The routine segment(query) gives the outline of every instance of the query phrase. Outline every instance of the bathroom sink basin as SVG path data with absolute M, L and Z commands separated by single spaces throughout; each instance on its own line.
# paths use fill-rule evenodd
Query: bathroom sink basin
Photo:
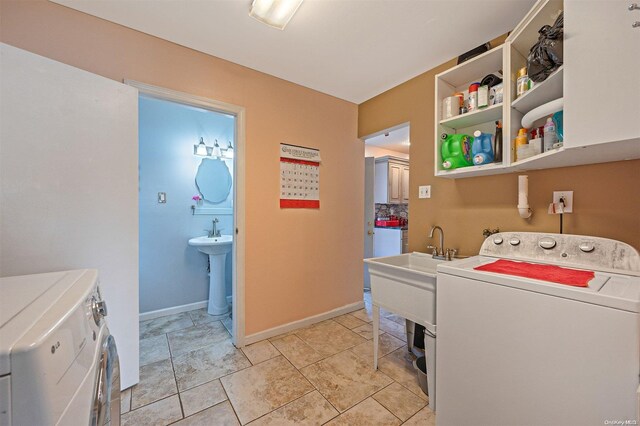
M 225 254 L 230 252 L 232 247 L 233 237 L 230 235 L 223 235 L 219 237 L 212 237 L 210 238 L 206 236 L 196 237 L 189 240 L 188 245 L 196 247 L 200 251 L 206 254 L 211 255 Z

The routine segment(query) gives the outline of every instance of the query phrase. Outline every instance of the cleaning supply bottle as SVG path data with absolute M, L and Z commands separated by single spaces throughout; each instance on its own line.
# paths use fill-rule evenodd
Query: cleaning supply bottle
M 476 165 L 480 165 L 489 163 L 494 161 L 494 154 L 492 146 L 492 135 L 488 133 L 483 133 L 479 130 L 474 132 L 474 138 L 472 146 L 473 162 Z
M 451 134 L 443 133 L 441 136 L 442 141 L 441 150 L 441 154 L 443 162 L 442 167 L 448 170 L 473 165 L 471 150 L 471 146 L 474 138 L 472 136 L 461 134 Z
M 517 137 L 515 138 L 514 145 L 514 154 L 518 152 L 518 147 L 526 145 L 528 142 L 527 134 L 527 130 L 524 128 L 520 128 L 522 129 L 519 129 Z M 518 160 L 516 155 L 514 155 L 516 161 Z
M 556 128 L 554 123 L 552 117 L 548 117 L 545 125 L 544 126 L 544 150 L 545 152 L 553 149 L 553 145 L 557 142 Z
M 494 158 L 495 162 L 502 162 L 503 145 L 502 130 L 502 125 L 501 121 L 496 121 L 495 139 L 494 154 Z

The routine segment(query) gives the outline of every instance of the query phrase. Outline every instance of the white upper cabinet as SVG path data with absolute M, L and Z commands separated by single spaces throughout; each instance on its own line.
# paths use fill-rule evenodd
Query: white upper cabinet
M 435 76 L 435 176 L 457 178 L 598 163 L 640 158 L 640 23 L 640 9 L 631 6 L 631 0 L 539 0 L 510 34 L 503 45 Z M 493 134 L 492 123 L 497 119 L 503 120 L 503 158 L 501 162 L 443 170 L 441 133 L 473 135 L 474 129 Z M 531 48 L 538 40 L 540 27 L 554 23 L 561 11 L 564 15 L 563 65 L 544 80 L 517 97 L 515 88 L 518 70 L 527 67 L 527 57 Z M 471 79 L 476 79 L 501 66 L 503 77 L 503 104 L 446 119 L 441 118 L 444 99 L 457 91 L 461 91 Z M 563 144 L 533 155 L 518 157 L 513 141 L 525 121 L 529 131 L 543 125 L 547 117 L 558 110 L 548 106 L 550 102 L 563 102 Z M 536 108 L 543 106 L 543 112 Z
M 565 14 L 564 55 L 565 71 L 565 103 L 564 120 L 567 148 L 630 140 L 640 141 L 640 27 L 632 28 L 632 23 L 640 20 L 640 9 L 629 10 L 630 0 L 601 0 L 597 1 L 575 0 L 564 0 Z
M 408 203 L 409 195 L 409 165 L 405 160 L 392 157 L 386 156 L 375 159 L 374 202 L 382 204 L 401 204 Z

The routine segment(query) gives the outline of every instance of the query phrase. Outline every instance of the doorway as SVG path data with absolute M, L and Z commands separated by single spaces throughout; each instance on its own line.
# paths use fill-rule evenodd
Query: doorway
M 148 320 L 166 315 L 187 312 L 191 315 L 205 315 L 222 312 L 219 302 L 212 311 L 210 297 L 216 292 L 224 300 L 222 292 L 229 294 L 232 310 L 231 316 L 222 321 L 230 330 L 235 347 L 244 347 L 244 161 L 244 108 L 208 99 L 132 81 L 124 82 L 139 89 L 140 163 L 140 245 L 141 319 Z M 231 247 L 225 261 L 210 256 L 188 243 L 190 238 L 218 234 L 232 240 Z M 221 273 L 228 278 L 226 293 L 224 279 L 215 287 L 213 278 L 209 284 L 209 277 Z M 157 131 L 146 129 L 151 111 L 157 115 L 151 119 L 157 123 Z M 165 277 L 153 268 L 166 269 Z M 145 253 L 146 241 L 152 247 Z
M 365 148 L 364 246 L 364 258 L 398 255 L 407 252 L 408 245 L 409 169 L 410 123 L 403 123 L 387 129 L 382 130 L 364 138 Z M 369 275 L 365 264 L 364 283 L 364 290 L 369 289 Z

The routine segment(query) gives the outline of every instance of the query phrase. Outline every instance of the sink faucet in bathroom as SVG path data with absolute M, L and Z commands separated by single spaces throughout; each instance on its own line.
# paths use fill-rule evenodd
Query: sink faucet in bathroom
M 432 249 L 433 249 L 432 256 L 434 259 L 449 260 L 449 262 L 456 253 L 457 253 L 457 249 L 444 249 L 444 233 L 442 227 L 435 225 L 437 226 L 432 226 L 429 232 L 429 238 L 434 238 L 434 232 L 436 229 L 440 231 L 440 236 L 439 241 L 440 249 L 438 252 L 438 247 L 430 245 L 426 247 Z
M 220 230 L 217 229 L 217 225 L 215 224 L 219 223 L 219 219 L 218 218 L 214 218 L 212 221 L 212 230 L 205 230 L 208 231 L 208 237 L 211 238 L 215 237 L 219 237 L 222 235 L 221 234 Z

